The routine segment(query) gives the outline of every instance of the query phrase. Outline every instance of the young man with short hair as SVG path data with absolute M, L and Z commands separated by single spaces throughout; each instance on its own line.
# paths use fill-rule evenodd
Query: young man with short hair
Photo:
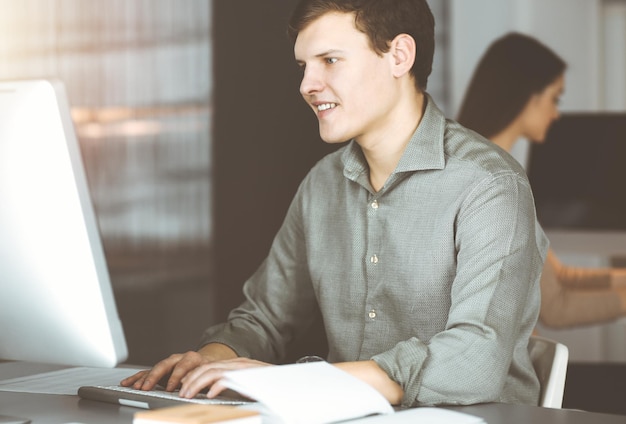
M 425 91 L 434 51 L 434 20 L 425 0 L 304 0 L 297 6 L 288 29 L 294 40 L 295 59 L 302 69 L 301 94 L 318 118 L 321 138 L 327 143 L 351 142 L 318 162 L 301 184 L 265 261 L 244 286 L 245 303 L 231 312 L 227 322 L 206 330 L 200 351 L 170 356 L 151 369 L 124 380 L 123 384 L 149 390 L 170 371 L 169 390 L 182 383 L 181 396 L 191 396 L 207 386 L 211 397 L 222 390 L 219 380 L 224 371 L 279 362 L 296 334 L 308 330 L 317 307 L 321 309 L 329 346 L 328 361 L 374 386 L 393 404 L 408 406 L 440 404 L 467 404 L 493 401 L 537 404 L 540 389 L 526 349 L 539 312 L 539 276 L 547 246 L 545 237 L 536 224 L 532 194 L 525 174 L 514 159 L 479 136 L 446 119 Z

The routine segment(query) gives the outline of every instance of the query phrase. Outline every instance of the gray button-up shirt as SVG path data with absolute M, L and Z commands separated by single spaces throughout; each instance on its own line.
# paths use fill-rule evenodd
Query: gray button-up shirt
M 275 363 L 285 354 L 285 345 L 310 324 L 317 304 L 321 310 L 329 344 L 329 362 L 374 360 L 405 390 L 403 405 L 464 404 L 493 401 L 537 404 L 540 389 L 527 352 L 528 338 L 536 323 L 540 303 L 538 282 L 548 242 L 536 222 L 533 198 L 525 173 L 515 160 L 493 144 L 445 117 L 428 96 L 425 112 L 396 169 L 378 193 L 369 184 L 368 167 L 361 150 L 354 141 L 322 159 L 303 180 L 263 265 L 244 285 L 245 302 L 231 313 L 227 323 L 208 328 L 201 343 L 220 342 L 230 346 L 240 355 Z

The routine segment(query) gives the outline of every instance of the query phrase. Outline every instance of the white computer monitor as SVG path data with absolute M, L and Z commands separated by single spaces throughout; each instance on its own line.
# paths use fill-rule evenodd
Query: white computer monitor
M 127 346 L 115 302 L 81 156 L 63 84 L 54 80 L 0 81 L 0 359 L 99 367 L 113 367 L 127 358 Z

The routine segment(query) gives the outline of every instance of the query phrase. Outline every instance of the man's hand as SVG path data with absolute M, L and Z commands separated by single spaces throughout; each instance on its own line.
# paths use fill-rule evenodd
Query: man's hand
M 404 392 L 401 386 L 390 378 L 385 371 L 378 366 L 374 360 L 361 361 L 337 363 L 334 365 L 374 387 L 378 391 L 393 405 L 397 405 L 401 404 Z
M 143 390 L 152 390 L 162 379 L 167 378 L 167 382 L 164 387 L 168 391 L 172 391 L 181 386 L 181 382 L 184 377 L 199 366 L 227 359 L 232 359 L 237 357 L 236 353 L 226 345 L 214 343 L 205 346 L 197 352 L 189 352 L 182 354 L 175 354 L 157 363 L 152 369 L 141 371 L 121 381 L 120 385 L 128 387 L 132 386 L 134 389 Z M 195 394 L 201 390 L 201 387 Z
M 182 384 L 179 393 L 181 397 L 192 398 L 204 388 L 208 387 L 210 388 L 207 394 L 207 398 L 213 398 L 227 388 L 220 384 L 220 380 L 223 376 L 225 372 L 230 371 L 272 365 L 263 362 L 246 358 L 236 358 L 226 360 L 203 363 L 185 375 L 181 380 Z

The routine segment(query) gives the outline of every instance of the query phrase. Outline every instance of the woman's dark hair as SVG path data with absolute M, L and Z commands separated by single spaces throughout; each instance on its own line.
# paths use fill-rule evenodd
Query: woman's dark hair
M 462 125 L 473 130 L 487 138 L 491 138 L 506 128 L 521 112 L 533 94 L 539 94 L 565 72 L 566 63 L 549 48 L 532 37 L 518 33 L 510 33 L 494 41 L 484 54 L 475 70 L 461 106 L 457 119 Z
M 356 28 L 367 35 L 374 51 L 380 54 L 389 51 L 391 41 L 399 34 L 408 34 L 416 41 L 416 57 L 411 73 L 415 79 L 417 88 L 421 91 L 426 90 L 428 76 L 431 72 L 434 53 L 434 18 L 426 0 L 302 0 L 295 9 L 291 17 L 287 31 L 291 40 L 295 42 L 299 32 L 321 16 L 329 12 L 354 13 Z

